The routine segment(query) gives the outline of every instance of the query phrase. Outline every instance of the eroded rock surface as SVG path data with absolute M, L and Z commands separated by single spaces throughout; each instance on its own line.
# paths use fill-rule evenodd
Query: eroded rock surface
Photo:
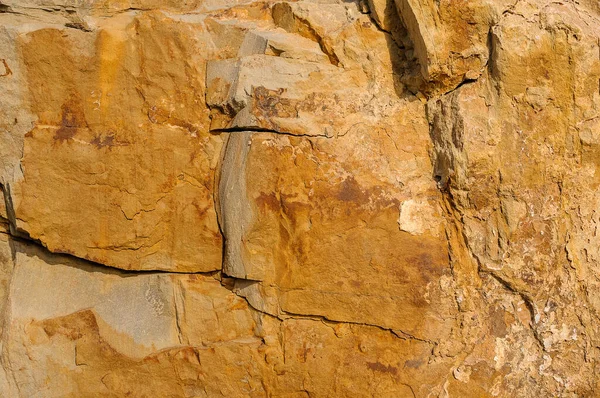
M 599 395 L 600 235 L 600 9 L 595 2 L 402 0 L 336 1 L 138 1 L 0 0 L 0 313 L 0 396 L 16 397 L 594 397 Z

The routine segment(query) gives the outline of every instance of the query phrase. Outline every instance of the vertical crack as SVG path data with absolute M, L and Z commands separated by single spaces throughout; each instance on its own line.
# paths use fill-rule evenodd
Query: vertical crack
M 184 291 L 181 280 L 177 280 L 173 287 L 174 313 L 175 317 L 175 321 L 177 330 L 179 343 L 183 345 L 190 345 L 189 340 L 186 335 L 182 330 L 182 324 L 183 320 L 182 317 L 185 317 L 184 296 Z

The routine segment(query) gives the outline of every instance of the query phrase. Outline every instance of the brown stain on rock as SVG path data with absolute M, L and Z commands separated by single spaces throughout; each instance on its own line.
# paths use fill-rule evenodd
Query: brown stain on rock
M 81 108 L 81 101 L 77 96 L 73 96 L 70 101 L 62 105 L 61 109 L 62 113 L 61 119 L 61 123 L 53 138 L 55 141 L 62 142 L 72 139 L 76 134 L 79 128 L 87 127 L 87 123 L 84 116 L 83 111 Z
M 1 61 L 3 65 L 5 70 L 3 74 L 0 74 L 0 77 L 5 77 L 11 75 L 12 75 L 12 71 L 8 65 L 5 59 L 2 59 Z
M 76 340 L 82 338 L 86 330 L 91 331 L 98 332 L 99 328 L 94 313 L 90 310 L 86 310 L 68 315 L 64 317 L 51 319 L 43 321 L 41 325 L 47 336 L 52 338 L 57 335 L 61 335 L 65 336 L 71 340 Z
M 342 201 L 346 202 L 365 203 L 368 199 L 368 194 L 361 190 L 360 186 L 354 178 L 355 177 L 349 177 L 342 182 L 338 191 L 336 198 Z
M 193 201 L 191 204 L 195 209 L 199 220 L 203 220 L 206 215 L 211 208 L 210 206 L 201 206 L 197 201 Z
M 500 308 L 495 308 L 490 315 L 490 331 L 493 336 L 500 337 L 504 337 L 508 334 L 508 330 L 505 317 L 505 311 Z
M 372 370 L 377 372 L 393 374 L 397 374 L 398 370 L 398 368 L 390 365 L 385 365 L 378 361 L 374 362 L 367 362 L 367 367 Z
M 276 211 L 280 211 L 280 202 L 275 192 L 267 193 L 261 192 L 257 199 L 255 200 L 258 208 L 263 212 L 267 210 Z
M 274 118 L 298 118 L 298 112 L 296 108 L 296 104 L 291 100 L 281 96 L 286 92 L 283 88 L 272 90 L 259 86 L 254 89 L 253 96 L 257 110 L 260 111 L 260 116 L 267 121 Z
M 406 360 L 404 364 L 404 367 L 407 368 L 416 369 L 423 365 L 424 363 L 424 361 L 420 359 L 415 359 L 411 360 Z
M 114 146 L 115 146 L 115 138 L 113 134 L 109 134 L 108 136 L 103 137 L 100 135 L 95 136 L 93 140 L 90 143 L 96 147 L 98 149 L 105 148 L 103 147 L 108 147 L 109 149 Z

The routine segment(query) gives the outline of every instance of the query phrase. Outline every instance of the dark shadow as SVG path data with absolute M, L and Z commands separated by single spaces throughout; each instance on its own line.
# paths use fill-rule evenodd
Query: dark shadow
M 420 70 L 420 66 L 414 52 L 414 45 L 397 9 L 394 0 L 387 0 L 386 7 L 384 12 L 382 25 L 378 24 L 381 30 L 385 32 L 388 49 L 391 58 L 394 77 L 394 87 L 396 92 L 400 98 L 405 98 L 417 94 L 424 83 Z
M 13 261 L 16 267 L 17 261 L 17 254 L 22 254 L 31 258 L 37 258 L 50 266 L 57 266 L 57 265 L 75 268 L 90 273 L 100 273 L 110 275 L 114 275 L 123 278 L 133 277 L 141 275 L 160 274 L 177 274 L 173 271 L 153 270 L 123 270 L 89 260 L 80 258 L 68 253 L 54 253 L 45 248 L 41 243 L 23 238 L 10 236 L 9 240 L 9 244 Z M 212 275 L 219 271 L 214 272 L 209 272 L 197 273 L 204 275 Z

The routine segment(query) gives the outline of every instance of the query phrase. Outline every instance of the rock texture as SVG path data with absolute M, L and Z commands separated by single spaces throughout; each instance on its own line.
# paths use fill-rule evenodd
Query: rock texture
M 12 398 L 92 397 L 600 397 L 600 7 L 595 1 L 501 0 L 236 1 L 0 0 L 0 305 L 0 396 Z

